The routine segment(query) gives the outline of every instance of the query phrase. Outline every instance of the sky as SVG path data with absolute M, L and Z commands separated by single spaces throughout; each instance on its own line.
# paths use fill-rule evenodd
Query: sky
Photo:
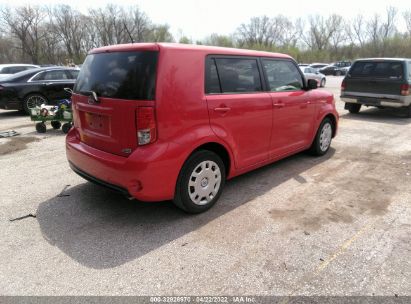
M 282 14 L 288 17 L 295 18 L 318 14 L 326 16 L 335 13 L 347 18 L 353 17 L 358 14 L 369 16 L 376 14 L 384 14 L 387 7 L 392 6 L 397 7 L 400 11 L 411 10 L 410 0 L 338 0 L 285 1 L 267 0 L 165 0 L 71 0 L 12 0 L 0 0 L 0 5 L 20 5 L 29 3 L 33 5 L 68 4 L 85 13 L 89 7 L 95 8 L 104 6 L 109 3 L 115 3 L 119 5 L 138 5 L 154 23 L 168 24 L 174 37 L 179 39 L 183 34 L 194 41 L 203 39 L 212 33 L 225 34 L 232 34 L 241 23 L 246 23 L 251 17 L 264 15 L 271 16 Z M 400 21 L 399 26 L 404 26 Z

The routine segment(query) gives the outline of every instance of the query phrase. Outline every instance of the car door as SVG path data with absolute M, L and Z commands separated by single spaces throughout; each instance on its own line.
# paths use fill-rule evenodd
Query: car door
M 61 69 L 62 70 L 51 70 L 45 72 L 44 81 L 44 93 L 47 98 L 51 104 L 55 104 L 58 100 L 69 98 L 70 94 L 63 89 L 67 87 L 72 89 L 75 81 L 73 79 L 69 79 L 72 77 L 65 70 Z
M 272 100 L 273 108 L 273 128 L 270 146 L 269 158 L 275 158 L 280 156 L 297 150 L 308 145 L 311 138 L 316 107 L 315 103 L 311 99 L 310 92 L 304 89 L 304 83 L 303 78 L 297 67 L 291 60 L 273 59 L 262 59 L 262 64 L 266 77 Z
M 230 146 L 234 155 L 236 168 L 242 169 L 259 163 L 268 160 L 268 151 L 270 144 L 272 125 L 272 102 L 271 97 L 267 92 L 263 92 L 263 84 L 261 74 L 261 67 L 257 58 L 249 57 L 218 57 L 208 57 L 206 61 L 206 97 L 211 127 L 215 134 Z

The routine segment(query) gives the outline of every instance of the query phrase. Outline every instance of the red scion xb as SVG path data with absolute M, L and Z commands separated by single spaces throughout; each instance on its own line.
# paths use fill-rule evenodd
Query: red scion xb
M 308 150 L 317 155 L 324 155 L 329 150 L 332 138 L 336 135 L 338 120 L 333 95 L 318 89 L 315 80 L 307 81 L 292 57 L 282 54 L 236 49 L 175 44 L 151 43 L 139 43 L 104 47 L 92 50 L 88 55 L 77 79 L 72 97 L 74 117 L 74 125 L 66 139 L 67 158 L 72 169 L 86 179 L 122 192 L 129 197 L 144 201 L 173 200 L 178 207 L 190 213 L 198 213 L 209 209 L 220 197 L 226 180 L 301 151 Z

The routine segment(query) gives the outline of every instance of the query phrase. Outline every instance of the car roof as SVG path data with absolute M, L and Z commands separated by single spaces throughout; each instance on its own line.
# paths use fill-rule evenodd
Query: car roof
M 0 64 L 0 68 L 5 67 L 12 67 L 25 66 L 29 66 L 38 67 L 38 65 L 30 64 Z
M 34 75 L 40 72 L 46 71 L 59 70 L 74 70 L 79 71 L 80 69 L 73 67 L 58 66 L 55 66 L 51 67 L 47 67 L 35 68 L 19 72 L 11 75 L 5 78 L 0 79 L 3 83 L 12 80 L 20 79 L 20 77 L 28 76 L 30 75 Z
M 91 50 L 89 54 L 93 54 L 106 52 L 125 51 L 135 51 L 142 50 L 155 51 L 159 51 L 162 49 L 171 49 L 188 50 L 196 52 L 202 52 L 205 54 L 232 55 L 254 56 L 259 57 L 293 58 L 290 56 L 285 54 L 242 49 L 219 47 L 212 46 L 194 45 L 187 44 L 169 43 L 135 43 L 131 44 L 122 44 L 98 48 Z
M 359 61 L 411 61 L 411 59 L 409 58 L 388 58 L 382 57 L 380 58 L 361 58 L 356 60 L 356 62 Z

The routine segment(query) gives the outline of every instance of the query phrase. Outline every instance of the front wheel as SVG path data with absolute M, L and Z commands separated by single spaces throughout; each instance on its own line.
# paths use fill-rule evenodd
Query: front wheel
M 320 125 L 312 145 L 309 150 L 310 153 L 317 156 L 321 156 L 327 153 L 331 145 L 332 138 L 334 131 L 334 126 L 330 118 L 325 118 Z
M 200 213 L 206 211 L 214 205 L 221 195 L 225 182 L 226 175 L 225 170 L 225 166 L 222 160 L 216 153 L 206 150 L 201 150 L 192 154 L 188 160 L 185 163 L 179 175 L 177 182 L 174 200 L 175 205 L 189 213 Z
M 326 81 L 326 80 L 327 79 L 323 78 L 320 83 L 320 87 L 325 87 Z

